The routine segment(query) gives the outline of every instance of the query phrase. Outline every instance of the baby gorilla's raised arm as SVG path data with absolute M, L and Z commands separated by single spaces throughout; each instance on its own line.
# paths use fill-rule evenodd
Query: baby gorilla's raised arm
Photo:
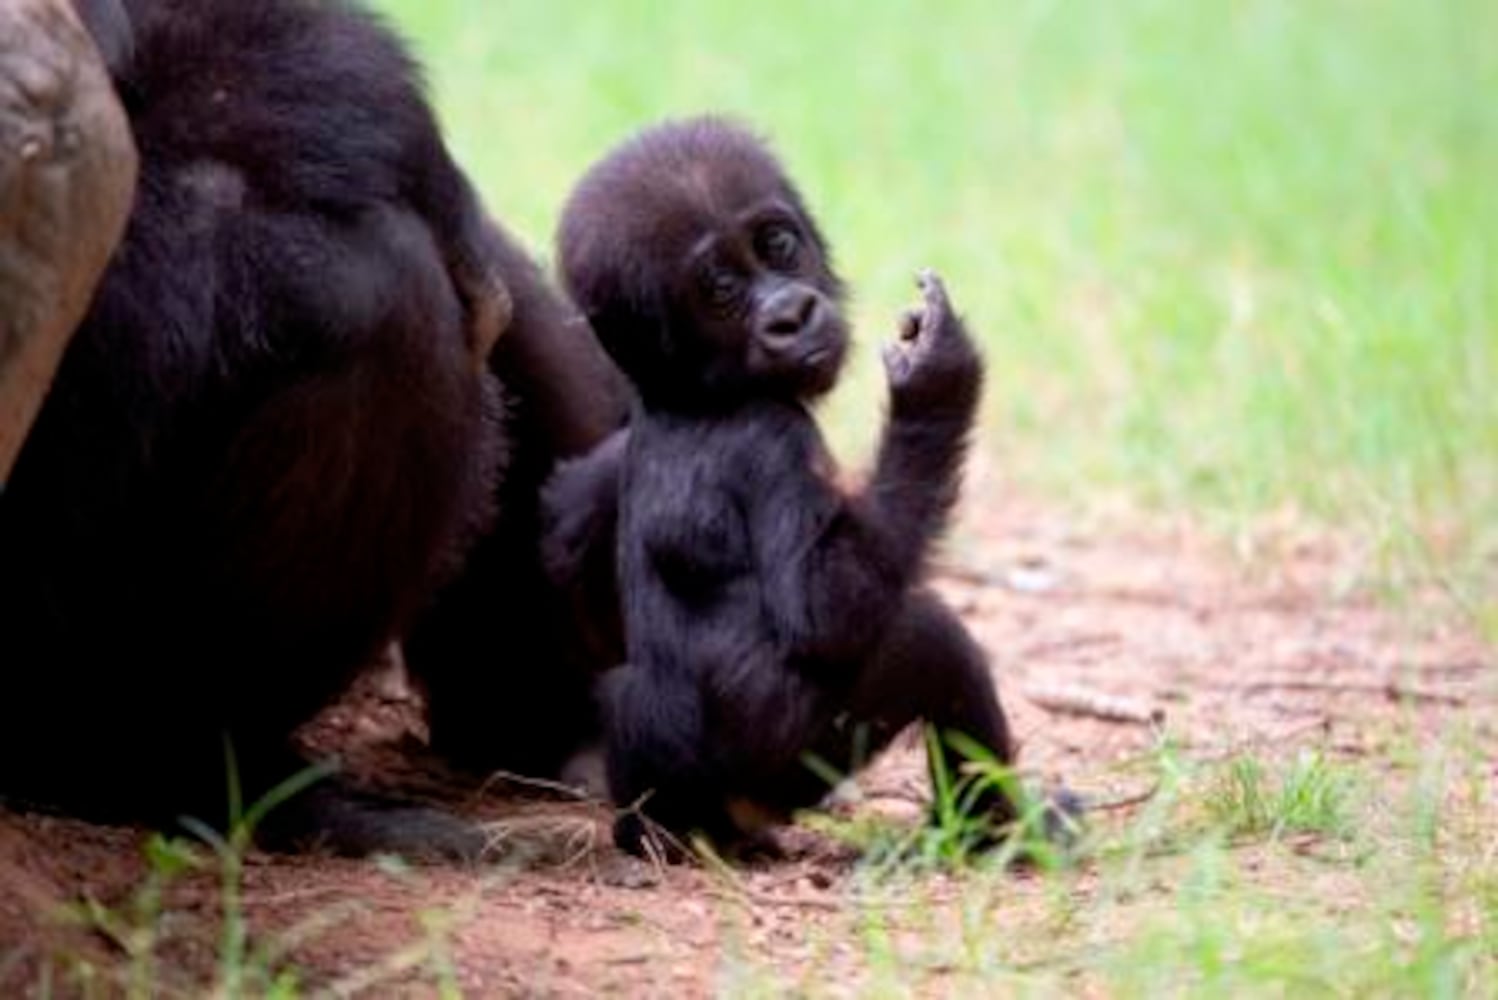
M 886 349 L 885 360 L 891 392 L 891 411 L 867 499 L 889 530 L 888 546 L 907 578 L 918 574 L 931 543 L 942 530 L 959 492 L 961 470 L 982 388 L 983 365 L 938 276 L 924 271 L 919 280 L 924 300 L 922 308 L 905 315 L 900 342 Z
M 838 671 L 841 665 L 858 663 L 881 638 L 875 623 L 890 622 L 921 571 L 925 556 L 943 529 L 959 490 L 962 464 L 982 386 L 982 365 L 937 276 L 925 272 L 919 280 L 925 303 L 904 318 L 900 341 L 885 349 L 892 404 L 872 480 L 862 494 L 845 498 L 818 470 L 829 463 L 816 451 L 814 434 L 803 462 L 780 469 L 779 479 L 763 482 L 752 506 L 766 599 L 776 629 L 785 637 L 792 663 L 812 669 Z M 767 428 L 767 433 L 791 434 L 791 428 Z

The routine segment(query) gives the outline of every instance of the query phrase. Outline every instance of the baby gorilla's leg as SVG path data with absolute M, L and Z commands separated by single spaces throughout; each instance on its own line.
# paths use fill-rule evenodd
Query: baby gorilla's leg
M 714 841 L 732 841 L 736 829 L 724 809 L 723 785 L 703 744 L 702 709 L 697 689 L 689 679 L 662 677 L 629 663 L 615 668 L 604 676 L 600 689 L 607 734 L 607 768 L 610 793 L 618 812 L 613 829 L 616 846 L 641 858 L 656 855 L 672 861 L 684 859 L 690 834 L 698 831 Z
M 1017 761 L 1010 728 L 996 691 L 987 656 L 954 613 L 932 593 L 919 590 L 910 596 L 852 695 L 849 715 L 866 721 L 864 728 L 880 746 L 908 723 L 921 720 L 935 727 L 939 749 L 930 762 L 934 777 L 939 768 L 957 790 L 956 799 L 970 817 L 983 819 L 990 829 L 979 841 L 993 846 L 1003 841 L 1017 819 L 1040 823 L 1039 835 L 1056 845 L 1073 843 L 1081 826 L 1083 808 L 1080 799 L 1064 786 L 1048 791 L 1040 800 L 1030 801 L 1015 774 L 977 775 L 977 784 L 968 791 L 964 779 L 971 770 L 973 746 L 1005 770 Z M 954 745 L 948 737 L 956 732 L 967 739 Z M 1034 858 L 1027 849 L 1020 857 Z
M 905 727 L 920 720 L 934 724 L 941 739 L 939 756 L 930 760 L 933 771 L 940 766 L 950 781 L 957 782 L 968 772 L 968 757 L 944 738 L 951 732 L 960 733 L 1002 765 L 1012 765 L 1014 753 L 1009 727 L 995 691 L 986 656 L 954 613 L 930 592 L 917 590 L 908 598 L 870 661 L 865 665 L 840 710 L 827 723 L 809 751 L 811 762 L 782 784 L 783 805 L 796 809 L 813 805 L 828 793 L 832 776 L 854 774 L 871 761 Z M 1018 817 L 1019 811 L 1004 789 L 990 781 L 972 799 L 972 814 L 986 818 L 997 831 Z
M 953 746 L 947 737 L 957 732 L 1005 767 L 1013 764 L 1015 756 L 1009 725 L 998 698 L 987 657 L 956 615 L 932 593 L 921 590 L 911 594 L 853 693 L 851 715 L 870 721 L 876 731 L 893 733 L 913 721 L 925 721 L 935 728 L 941 752 L 930 763 L 934 773 L 939 767 L 954 784 L 968 772 L 969 758 L 961 746 Z M 973 802 L 973 814 L 985 816 L 997 827 L 1017 818 L 1017 806 L 997 783 L 988 782 Z

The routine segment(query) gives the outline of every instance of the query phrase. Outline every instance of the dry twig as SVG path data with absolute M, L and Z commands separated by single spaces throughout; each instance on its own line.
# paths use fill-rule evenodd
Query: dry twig
M 1049 711 L 1085 716 L 1111 721 L 1158 725 L 1164 721 L 1165 714 L 1162 708 L 1150 705 L 1138 699 L 1108 693 L 1074 684 L 1058 684 L 1028 684 L 1024 689 L 1025 696 L 1035 704 Z
M 1378 681 L 1302 678 L 1266 678 L 1249 682 L 1224 684 L 1223 687 L 1248 694 L 1277 690 L 1361 693 L 1381 695 L 1391 701 L 1408 700 L 1443 704 L 1458 707 L 1467 704 L 1467 696 L 1458 693 L 1411 685 L 1402 685 L 1392 680 Z

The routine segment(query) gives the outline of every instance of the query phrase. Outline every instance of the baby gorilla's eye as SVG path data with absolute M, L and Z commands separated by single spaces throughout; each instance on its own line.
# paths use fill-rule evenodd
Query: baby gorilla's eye
M 721 269 L 712 269 L 703 274 L 701 280 L 703 290 L 710 304 L 716 308 L 726 309 L 734 305 L 739 296 L 741 283 L 738 275 L 730 271 Z
M 795 231 L 787 226 L 781 224 L 767 227 L 761 232 L 759 239 L 759 253 L 769 266 L 778 270 L 792 270 L 797 264 L 800 246 L 800 242 Z

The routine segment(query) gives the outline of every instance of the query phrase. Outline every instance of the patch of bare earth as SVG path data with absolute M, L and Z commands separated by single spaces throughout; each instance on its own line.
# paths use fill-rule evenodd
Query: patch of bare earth
M 1434 741 L 1459 722 L 1484 741 L 1494 740 L 1492 653 L 1438 606 L 1395 613 L 1352 586 L 1351 558 L 1327 540 L 1288 532 L 1262 535 L 1258 555 L 1245 562 L 1190 526 L 1127 515 L 1074 518 L 1016 503 L 969 511 L 950 541 L 938 583 L 988 647 L 1030 771 L 1104 800 L 1138 792 L 1113 764 L 1148 751 L 1166 731 L 1192 756 L 1224 755 L 1246 746 L 1273 755 L 1312 745 L 1347 755 L 1377 756 L 1397 731 Z M 954 879 L 931 875 L 898 898 L 854 895 L 856 856 L 836 840 L 806 829 L 786 832 L 787 859 L 725 874 L 691 866 L 660 870 L 621 859 L 608 843 L 608 812 L 596 804 L 454 786 L 423 762 L 415 696 L 388 676 L 374 675 L 310 729 L 312 743 L 344 749 L 357 767 L 439 795 L 495 825 L 502 860 L 486 868 L 400 868 L 319 857 L 250 856 L 243 878 L 252 946 L 282 945 L 305 986 L 370 995 L 432 995 L 444 973 L 469 995 L 699 995 L 769 970 L 781 985 L 854 992 L 882 950 L 864 937 L 866 911 L 878 908 L 893 951 L 942 980 L 944 957 L 923 953 L 920 942 L 957 936 Z M 124 965 L 122 945 L 56 919 L 59 905 L 89 897 L 121 910 L 144 879 L 143 832 L 0 811 L 0 995 L 35 986 L 50 955 L 80 956 L 103 970 Z M 156 980 L 162 993 L 212 980 L 223 895 L 212 871 L 186 876 L 168 894 Z M 924 765 L 915 739 L 904 740 L 862 778 L 863 805 L 916 819 L 925 796 Z M 997 882 L 986 918 L 998 923 L 1044 891 L 1039 877 L 1017 874 Z

